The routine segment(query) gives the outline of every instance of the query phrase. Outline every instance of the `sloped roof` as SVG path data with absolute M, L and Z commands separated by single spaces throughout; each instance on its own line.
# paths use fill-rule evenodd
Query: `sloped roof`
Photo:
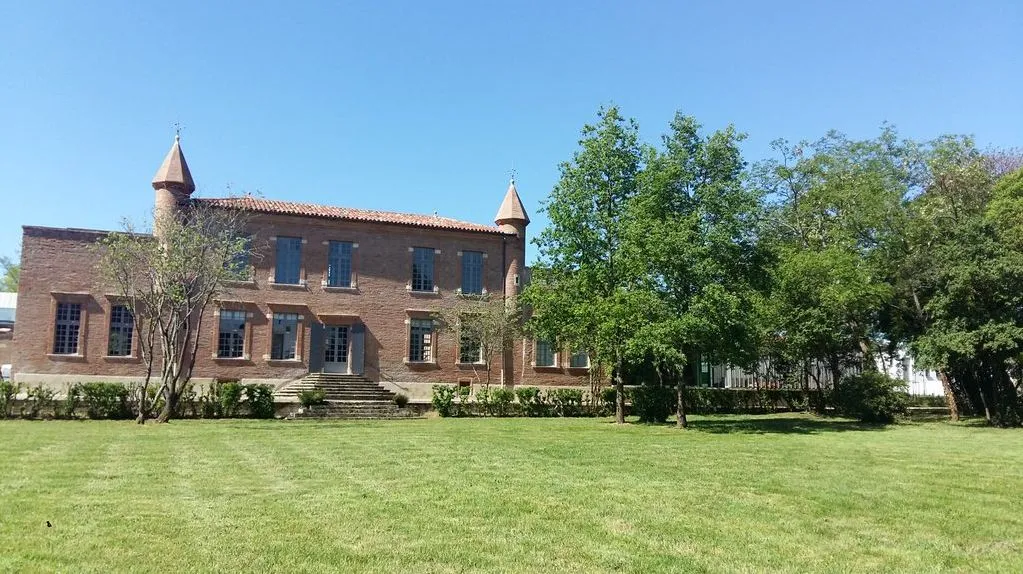
M 512 179 L 503 201 L 495 217 L 495 222 L 500 223 L 506 221 L 521 221 L 528 225 L 530 220 L 519 196 L 516 188 L 514 179 Z
M 195 184 L 180 146 L 180 139 L 177 135 L 172 146 L 154 177 L 152 181 L 154 188 L 171 187 L 182 189 L 188 193 L 194 192 Z
M 239 208 L 255 212 L 343 220 L 405 225 L 418 227 L 501 234 L 505 233 L 496 226 L 478 224 L 434 215 L 425 215 L 360 209 L 314 204 L 280 201 L 248 196 L 228 198 L 203 198 L 194 200 L 218 207 Z

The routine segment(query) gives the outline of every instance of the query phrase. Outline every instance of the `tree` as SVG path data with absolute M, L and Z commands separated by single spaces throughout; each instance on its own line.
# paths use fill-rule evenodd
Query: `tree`
M 521 315 L 518 308 L 511 306 L 504 297 L 485 295 L 461 295 L 453 306 L 442 309 L 436 313 L 439 329 L 453 332 L 458 337 L 459 349 L 459 362 L 471 364 L 477 381 L 482 379 L 476 369 L 477 365 L 485 368 L 485 385 L 489 387 L 495 357 L 503 357 L 510 344 L 521 334 Z
M 7 292 L 17 292 L 20 273 L 20 265 L 9 258 L 5 256 L 0 256 L 0 268 L 2 268 L 2 276 L 0 276 L 0 291 Z
M 643 266 L 636 251 L 627 241 L 627 204 L 636 195 L 643 158 L 635 122 L 622 117 L 616 106 L 598 111 L 598 123 L 583 127 L 580 147 L 571 160 L 560 165 L 561 177 L 542 209 L 548 214 L 549 224 L 534 241 L 541 259 L 533 266 L 532 280 L 522 294 L 523 303 L 530 307 L 529 331 L 558 344 L 585 349 L 599 373 L 610 364 L 616 391 L 616 422 L 624 424 L 625 398 L 622 371 L 627 349 L 658 308 L 658 298 L 644 283 Z
M 215 298 L 223 294 L 227 282 L 248 277 L 251 240 L 245 234 L 246 215 L 243 211 L 193 202 L 188 207 L 183 217 L 165 216 L 154 222 L 156 236 L 136 232 L 132 225 L 126 222 L 123 231 L 110 234 L 100 242 L 101 258 L 100 271 L 103 278 L 116 292 L 134 316 L 141 357 L 145 370 L 143 383 L 136 388 L 138 409 L 137 421 L 142 425 L 152 409 L 148 391 L 155 367 L 159 385 L 156 394 L 164 404 L 156 420 L 166 422 L 176 415 L 178 402 L 192 375 L 206 311 Z
M 633 202 L 629 220 L 632 243 L 639 246 L 648 280 L 663 302 L 661 320 L 646 327 L 633 346 L 633 356 L 651 356 L 660 381 L 662 370 L 677 373 L 677 423 L 680 428 L 687 426 L 685 407 L 686 366 L 692 367 L 704 359 L 748 366 L 756 361 L 756 338 L 755 301 L 763 286 L 764 260 L 756 242 L 760 215 L 760 193 L 743 183 L 745 168 L 738 145 L 744 137 L 730 126 L 707 137 L 700 136 L 700 126 L 694 118 L 677 113 L 662 141 L 664 150 L 649 150 L 639 192 Z

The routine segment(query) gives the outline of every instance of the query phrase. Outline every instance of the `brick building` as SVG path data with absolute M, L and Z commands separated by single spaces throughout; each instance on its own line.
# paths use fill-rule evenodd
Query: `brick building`
M 427 398 L 431 384 L 477 381 L 486 367 L 462 354 L 457 332 L 435 330 L 430 313 L 452 305 L 463 293 L 517 295 L 526 277 L 525 253 L 528 216 L 512 180 L 491 226 L 442 217 L 344 208 L 247 197 L 223 198 L 191 198 L 195 186 L 177 138 L 152 182 L 157 213 L 188 208 L 190 201 L 246 209 L 255 252 L 252 280 L 236 284 L 207 311 L 203 326 L 194 379 L 202 383 L 216 378 L 269 383 L 281 389 L 312 372 L 357 374 L 417 399 Z M 26 384 L 44 383 L 54 385 L 86 380 L 131 381 L 143 375 L 131 318 L 109 287 L 102 285 L 95 270 L 98 253 L 93 245 L 109 231 L 24 226 L 18 317 L 13 356 L 15 379 Z M 518 340 L 490 371 L 505 384 L 551 386 L 586 384 L 587 357 L 558 351 L 541 341 Z

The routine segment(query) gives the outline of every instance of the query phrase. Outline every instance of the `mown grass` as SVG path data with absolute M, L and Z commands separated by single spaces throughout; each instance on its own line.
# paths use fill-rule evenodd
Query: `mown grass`
M 792 415 L 764 417 L 694 417 L 694 429 L 683 433 L 667 427 L 632 425 L 622 428 L 594 419 L 437 419 L 373 422 L 185 421 L 141 427 L 125 422 L 1 422 L 0 436 L 0 571 L 140 571 L 501 572 L 896 571 L 1023 571 L 1023 433 L 936 422 L 880 428 Z

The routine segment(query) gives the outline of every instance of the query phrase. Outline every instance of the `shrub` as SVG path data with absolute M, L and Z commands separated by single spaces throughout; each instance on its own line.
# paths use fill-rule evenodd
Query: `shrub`
M 892 423 L 898 415 L 905 414 L 908 400 L 908 396 L 905 391 L 905 383 L 878 372 L 866 372 L 842 379 L 834 391 L 833 396 L 836 411 L 841 415 L 858 419 L 864 422 L 881 423 Z
M 515 390 L 519 403 L 524 414 L 529 417 L 536 417 L 543 416 L 546 409 L 542 393 L 538 387 L 520 387 Z
M 477 413 L 481 416 L 491 415 L 494 414 L 494 407 L 491 398 L 491 393 L 489 387 L 480 387 L 475 394 L 475 401 L 477 408 Z M 464 413 L 459 413 L 463 416 L 468 413 L 462 412 Z
M 674 389 L 667 387 L 659 386 L 643 385 L 632 389 L 631 393 L 633 412 L 638 415 L 640 422 L 649 423 L 664 423 L 676 409 L 677 403 L 677 395 Z
M 470 410 L 471 408 L 469 399 L 472 392 L 472 387 L 468 385 L 465 386 L 459 385 L 456 390 L 459 397 L 459 401 L 457 407 L 456 416 L 465 416 L 471 414 Z
M 399 408 L 405 408 L 409 402 L 409 397 L 405 394 L 400 392 L 396 393 L 393 399 L 394 404 Z
M 248 386 L 244 386 L 236 381 L 229 381 L 215 380 L 213 384 L 218 387 L 219 407 L 219 416 L 228 417 L 236 416 L 239 407 L 242 403 L 243 398 L 243 394 L 247 394 L 247 390 Z
M 131 417 L 131 412 L 128 403 L 129 390 L 123 385 L 115 383 L 94 382 L 81 384 L 82 399 L 86 409 L 87 417 L 94 419 L 122 419 Z
M 273 387 L 266 384 L 251 384 L 249 385 L 244 385 L 244 393 L 245 397 L 244 402 L 248 408 L 250 416 L 257 418 L 273 418 L 275 413 L 273 393 Z
M 27 401 L 29 410 L 27 414 L 28 418 L 37 418 L 46 410 L 52 409 L 54 405 L 54 399 L 56 392 L 40 383 L 28 390 L 27 395 Z
M 515 398 L 515 393 L 511 390 L 503 387 L 499 387 L 491 390 L 490 397 L 494 414 L 498 416 L 509 416 L 511 405 Z
M 80 384 L 76 383 L 74 384 L 66 385 L 65 396 L 58 413 L 54 414 L 64 418 L 73 419 L 76 415 L 76 411 L 82 403 L 82 389 Z
M 307 389 L 299 392 L 298 394 L 298 398 L 301 404 L 306 408 L 317 405 L 322 405 L 326 403 L 326 397 L 325 392 L 321 389 Z
M 14 399 L 20 389 L 20 385 L 11 381 L 3 380 L 0 383 L 0 418 L 10 417 Z
M 556 388 L 547 391 L 547 398 L 553 408 L 553 412 L 555 416 L 568 417 L 579 416 L 582 410 L 583 394 L 581 390 L 574 389 Z
M 600 413 L 603 416 L 611 416 L 615 414 L 616 408 L 616 389 L 612 386 L 602 388 L 599 393 Z
M 432 388 L 432 396 L 431 403 L 433 407 L 441 417 L 451 417 L 454 413 L 454 398 L 456 391 L 455 386 L 445 385 L 434 385 Z

